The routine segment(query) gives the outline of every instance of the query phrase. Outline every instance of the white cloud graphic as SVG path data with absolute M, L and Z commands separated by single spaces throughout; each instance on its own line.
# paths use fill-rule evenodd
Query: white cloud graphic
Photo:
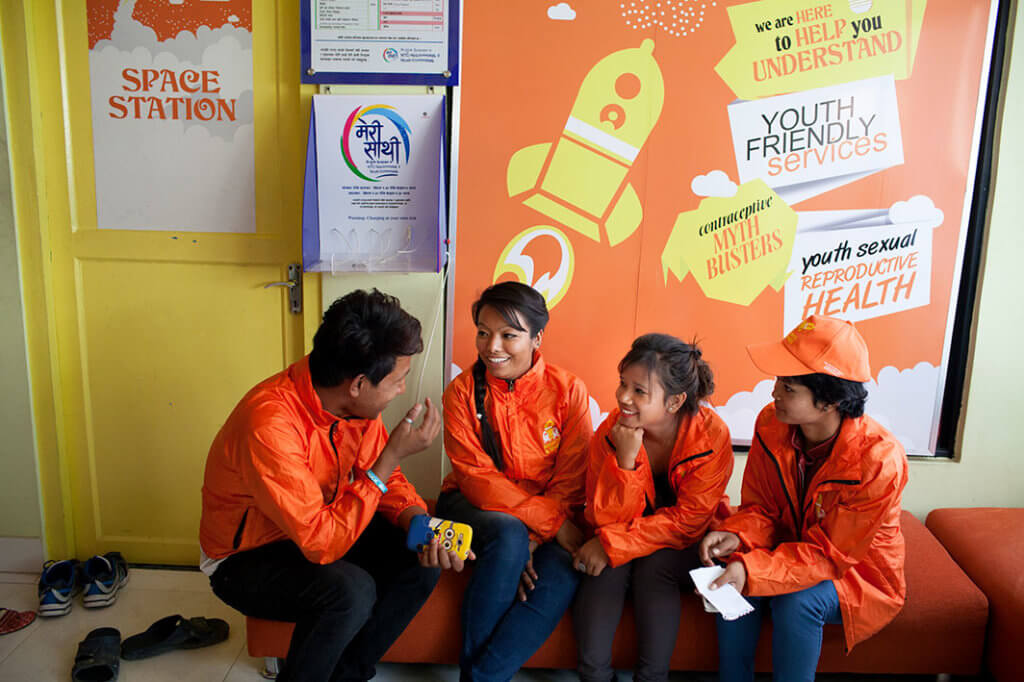
M 562 2 L 548 8 L 547 13 L 548 18 L 554 20 L 573 21 L 576 17 L 576 13 L 567 2 Z
M 729 176 L 724 171 L 718 170 L 714 170 L 705 175 L 697 175 L 691 182 L 691 189 L 695 195 L 705 197 L 731 197 L 735 195 L 737 190 L 737 184 L 730 180 Z
M 872 381 L 867 384 L 869 395 L 865 411 L 893 433 L 902 444 L 908 454 L 931 454 L 929 447 L 933 414 L 939 391 L 939 368 L 924 361 L 911 368 L 902 371 L 890 366 L 880 370 L 877 382 Z
M 764 406 L 772 400 L 771 394 L 775 379 L 767 379 L 760 382 L 749 392 L 738 392 L 729 398 L 725 404 L 718 407 L 716 411 L 721 416 L 728 426 L 732 440 L 748 444 L 752 438 L 754 422 L 757 415 Z
M 251 33 L 243 27 L 234 27 L 227 23 L 216 29 L 201 25 L 195 32 L 184 30 L 172 39 L 163 41 L 158 40 L 155 31 L 132 18 L 135 3 L 131 0 L 125 0 L 119 6 L 115 14 L 115 22 L 110 39 L 99 41 L 93 49 L 99 49 L 111 45 L 122 49 L 145 48 L 152 54 L 165 50 L 171 52 L 181 60 L 196 63 L 201 63 L 203 50 L 210 45 L 219 41 L 226 35 L 232 35 L 243 48 L 251 52 L 252 40 Z
M 932 200 L 924 195 L 917 195 L 906 201 L 898 201 L 889 208 L 888 215 L 890 222 L 895 224 L 906 223 L 919 223 L 923 227 L 936 227 L 942 223 L 944 216 L 943 212 L 935 206 Z
M 879 370 L 878 379 L 867 382 L 868 397 L 865 412 L 894 434 L 909 454 L 931 455 L 929 447 L 934 410 L 939 391 L 939 369 L 926 362 L 920 362 L 912 368 L 903 371 L 889 365 Z M 774 379 L 767 379 L 758 383 L 751 392 L 737 392 L 724 405 L 717 408 L 718 414 L 727 422 L 733 440 L 749 444 L 752 437 L 754 422 L 759 411 L 772 400 L 771 395 Z
M 608 412 L 602 411 L 596 400 L 591 395 L 589 398 L 589 408 L 592 425 L 595 431 L 608 415 Z

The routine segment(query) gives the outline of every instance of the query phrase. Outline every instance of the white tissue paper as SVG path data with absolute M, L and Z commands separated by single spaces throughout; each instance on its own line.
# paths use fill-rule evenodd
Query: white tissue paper
M 732 585 L 728 584 L 717 589 L 710 589 L 710 583 L 724 573 L 724 567 L 716 566 L 694 569 L 689 572 L 698 591 L 703 597 L 706 611 L 713 612 L 719 612 L 725 620 L 732 621 L 751 612 L 755 609 L 747 600 L 740 595 Z

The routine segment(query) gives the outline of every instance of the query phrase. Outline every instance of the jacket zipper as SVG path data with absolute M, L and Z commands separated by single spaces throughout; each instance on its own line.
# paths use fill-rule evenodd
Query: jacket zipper
M 714 450 L 710 449 L 709 450 L 693 455 L 682 460 L 673 465 L 669 472 L 669 476 L 677 468 L 681 465 L 693 460 L 708 456 L 712 454 Z
M 334 436 L 336 432 L 338 421 L 333 421 L 329 429 L 329 441 L 331 445 L 336 458 L 340 457 L 339 456 L 334 440 Z
M 806 516 L 807 506 L 806 499 L 808 490 L 810 487 L 811 480 L 804 480 L 805 485 L 801 486 L 800 493 L 800 498 L 799 502 L 800 508 L 804 516 L 799 521 L 799 527 L 801 535 L 802 535 L 804 528 L 804 520 Z M 830 445 L 826 460 L 831 456 L 835 444 L 834 439 L 832 445 Z M 817 487 L 832 481 L 824 481 L 815 486 L 816 491 Z M 798 477 L 797 482 L 800 483 L 800 477 Z M 813 499 L 813 494 L 810 498 Z
M 785 479 L 782 473 L 780 465 L 774 453 L 767 447 L 759 433 L 757 433 L 757 439 L 761 446 L 771 459 L 775 467 L 792 516 L 794 520 L 794 526 L 799 532 L 802 528 L 801 519 L 797 516 L 795 507 L 791 496 L 786 486 Z
M 242 518 L 233 539 L 233 550 L 237 550 L 241 543 L 249 509 L 247 507 Z
M 512 420 L 510 412 L 514 407 L 513 396 L 510 395 L 510 399 L 507 402 L 505 414 L 506 428 L 508 436 L 508 442 L 503 441 L 503 451 L 507 448 L 509 452 L 509 457 L 504 457 L 505 473 L 511 480 L 516 480 L 520 476 L 517 460 L 512 456 L 514 431 L 511 425 Z M 509 394 L 514 394 L 516 379 L 505 380 Z
M 338 474 L 336 486 L 333 497 L 329 504 L 333 504 L 341 487 L 341 471 L 340 456 L 337 450 L 334 438 L 339 421 L 333 421 L 329 429 L 329 441 L 335 456 L 335 462 L 338 468 Z

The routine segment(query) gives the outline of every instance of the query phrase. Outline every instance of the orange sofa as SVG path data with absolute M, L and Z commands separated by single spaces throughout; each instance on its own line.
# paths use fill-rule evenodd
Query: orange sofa
M 841 626 L 826 626 L 819 672 L 974 675 L 980 672 L 988 610 L 987 599 L 921 522 L 905 511 L 902 520 L 907 543 L 908 602 L 899 616 L 881 632 L 846 655 Z M 468 576 L 446 572 L 426 604 L 382 660 L 393 662 L 457 664 L 459 648 L 459 604 Z M 671 664 L 673 670 L 717 670 L 717 646 L 713 616 L 705 613 L 697 597 L 684 595 L 680 629 Z M 247 618 L 248 653 L 255 657 L 286 657 L 293 624 Z M 576 646 L 568 613 L 545 644 L 526 662 L 526 667 L 573 669 L 576 664 Z M 618 668 L 633 668 L 636 645 L 633 615 L 628 603 L 614 642 L 613 665 Z M 762 636 L 757 655 L 758 671 L 770 671 L 770 637 Z M 764 627 L 770 631 L 770 622 L 766 617 Z
M 1001 682 L 1016 682 L 1024 677 L 1024 665 L 1021 661 L 1019 648 L 1024 646 L 1024 583 L 1019 564 L 1024 555 L 1024 508 L 948 508 L 934 510 L 927 516 L 926 525 L 968 575 L 987 596 L 990 601 L 985 663 L 993 678 Z

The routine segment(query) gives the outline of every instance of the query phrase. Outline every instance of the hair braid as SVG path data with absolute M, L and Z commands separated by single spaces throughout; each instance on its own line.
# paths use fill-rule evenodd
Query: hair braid
M 474 401 L 476 413 L 481 429 L 481 439 L 484 450 L 491 457 L 499 471 L 503 470 L 504 466 L 502 451 L 497 436 L 489 422 L 485 402 L 487 390 L 486 369 L 482 361 L 478 358 L 472 368 L 474 383 Z

